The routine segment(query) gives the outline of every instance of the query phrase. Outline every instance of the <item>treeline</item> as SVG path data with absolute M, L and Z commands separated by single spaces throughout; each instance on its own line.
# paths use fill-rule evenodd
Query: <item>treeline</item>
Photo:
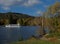
M 46 23 L 47 27 L 49 27 L 51 35 L 50 33 L 51 36 L 59 37 L 60 39 L 59 35 L 60 37 L 60 2 L 56 2 L 56 3 L 48 7 L 47 12 L 46 11 L 44 15 L 46 19 Z M 49 35 L 49 37 L 50 37 L 50 36 Z
M 42 18 L 40 17 L 35 17 L 24 14 L 18 13 L 7 12 L 9 13 L 0 13 L 0 25 L 4 25 L 11 24 L 17 24 L 18 23 L 23 26 L 32 26 L 41 25 L 42 22 L 41 21 Z

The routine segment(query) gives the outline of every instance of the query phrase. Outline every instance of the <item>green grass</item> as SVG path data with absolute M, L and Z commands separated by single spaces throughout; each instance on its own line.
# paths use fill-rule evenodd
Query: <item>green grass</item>
M 15 42 L 9 44 L 60 44 L 60 41 L 53 42 L 51 41 L 42 40 L 38 40 L 34 39 L 35 40 L 31 39 L 33 40 L 28 40 Z

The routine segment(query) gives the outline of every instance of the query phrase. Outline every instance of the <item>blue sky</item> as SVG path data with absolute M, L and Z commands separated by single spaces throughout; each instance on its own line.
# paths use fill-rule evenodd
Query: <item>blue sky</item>
M 14 12 L 26 14 L 34 16 L 41 16 L 43 13 L 44 12 L 46 11 L 48 7 L 56 2 L 56 0 L 0 0 L 0 13 L 3 12 Z M 59 1 L 60 1 L 60 0 L 57 0 Z

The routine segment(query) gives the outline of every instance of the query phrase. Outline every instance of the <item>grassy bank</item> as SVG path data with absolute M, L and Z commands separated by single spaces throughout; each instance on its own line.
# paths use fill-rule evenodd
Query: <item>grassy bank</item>
M 22 41 L 21 41 L 10 43 L 11 44 L 60 44 L 60 40 L 57 40 L 53 42 L 54 41 L 44 40 L 40 40 L 42 39 L 37 40 L 33 38 L 28 40 Z

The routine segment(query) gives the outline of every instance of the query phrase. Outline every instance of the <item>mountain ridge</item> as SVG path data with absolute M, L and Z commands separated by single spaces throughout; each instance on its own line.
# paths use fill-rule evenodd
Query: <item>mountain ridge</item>
M 9 12 L 7 13 L 0 13 L 0 24 L 6 24 L 4 25 L 9 24 L 16 24 L 18 22 L 22 25 L 24 26 L 29 24 L 26 22 L 29 22 L 31 20 L 36 18 L 37 17 L 30 16 L 26 14 L 19 13 L 15 13 Z M 5 22 L 7 23 L 4 23 Z

